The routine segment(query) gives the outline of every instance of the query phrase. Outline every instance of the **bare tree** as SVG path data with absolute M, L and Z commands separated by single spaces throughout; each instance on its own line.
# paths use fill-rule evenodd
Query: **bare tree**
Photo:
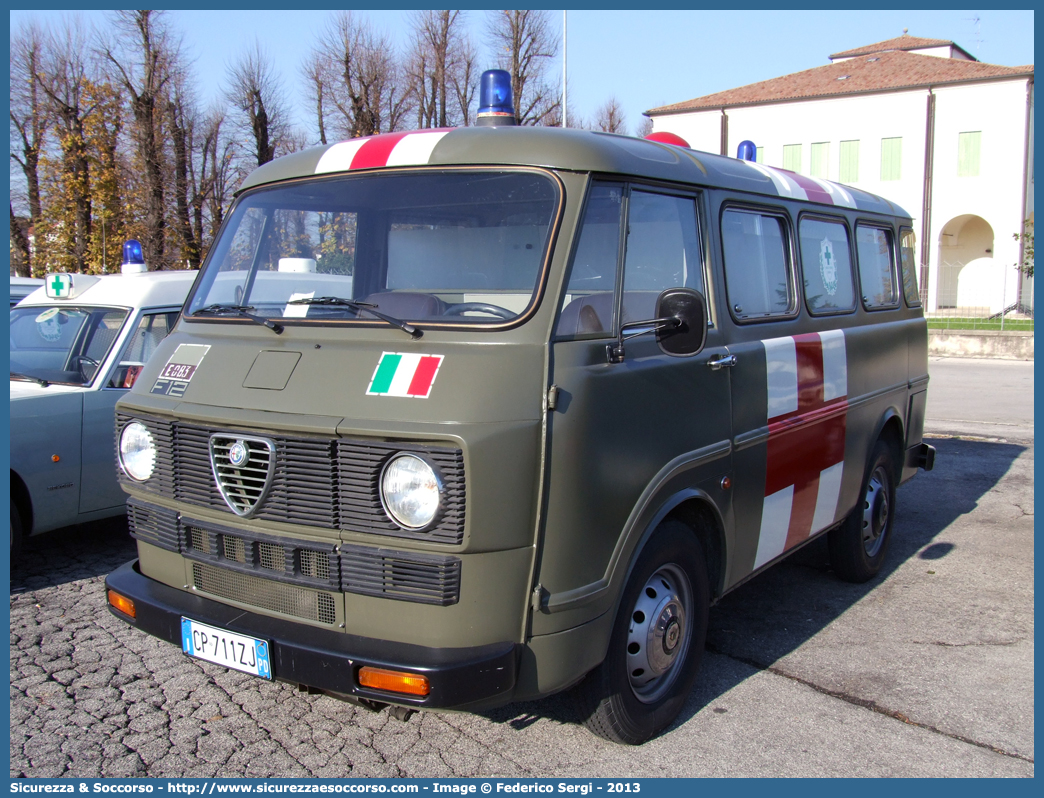
M 90 83 L 87 64 L 87 48 L 82 25 L 70 19 L 56 34 L 47 37 L 38 75 L 40 88 L 46 97 L 58 126 L 57 132 L 61 151 L 61 177 L 57 182 L 54 201 L 56 223 L 60 225 L 71 246 L 71 252 L 63 253 L 69 258 L 67 267 L 79 272 L 86 271 L 92 231 L 91 190 L 91 172 L 85 130 L 86 118 L 93 112 L 93 106 L 87 96 Z
M 467 123 L 470 117 L 469 108 L 474 96 L 476 54 L 464 28 L 464 17 L 461 11 L 414 11 L 412 18 L 413 35 L 406 67 L 407 77 L 416 107 L 418 128 L 449 127 Z
M 189 205 L 196 207 L 201 188 L 195 176 L 194 161 L 194 142 L 196 119 L 195 105 L 189 96 L 185 80 L 181 78 L 172 83 L 173 92 L 167 101 L 167 111 L 174 156 L 175 225 L 181 240 L 182 257 L 188 262 L 191 268 L 199 268 L 203 243 L 195 233 L 202 225 L 193 228 Z
M 496 52 L 500 67 L 510 72 L 517 124 L 523 125 L 541 124 L 546 116 L 553 114 L 560 105 L 560 95 L 549 84 L 545 78 L 548 69 L 558 55 L 559 41 L 558 35 L 550 21 L 549 12 L 541 10 L 503 10 L 488 12 L 487 29 L 491 49 Z
M 641 138 L 645 138 L 653 132 L 653 118 L 645 116 L 641 121 L 635 135 Z
M 610 96 L 597 111 L 595 125 L 599 131 L 610 133 L 626 133 L 626 118 L 618 100 L 615 96 Z
M 400 88 L 399 70 L 394 58 L 392 44 L 387 37 L 376 32 L 368 21 L 361 20 L 348 11 L 341 11 L 333 18 L 321 36 L 313 53 L 314 63 L 323 69 L 324 98 L 328 96 L 337 133 L 349 137 L 366 136 L 398 129 L 409 108 L 409 94 Z
M 103 44 L 101 52 L 112 69 L 113 77 L 126 91 L 134 117 L 133 131 L 136 148 L 144 170 L 144 211 L 145 233 L 143 247 L 147 263 L 154 269 L 164 268 L 167 264 L 164 238 L 166 233 L 163 131 L 164 98 L 171 82 L 179 68 L 180 44 L 169 31 L 161 12 L 145 10 L 117 11 L 117 27 L 120 33 L 118 42 Z
M 269 56 L 256 41 L 253 50 L 245 52 L 229 70 L 229 85 L 227 96 L 233 107 L 242 114 L 255 146 L 256 164 L 260 166 L 274 159 L 278 144 L 286 132 L 287 104 L 283 87 L 273 69 Z
M 50 110 L 40 89 L 38 76 L 41 66 L 44 33 L 33 23 L 21 27 L 11 42 L 10 65 L 11 90 L 10 95 L 11 157 L 20 167 L 25 178 L 30 230 L 38 227 L 41 217 L 39 162 L 50 120 Z M 31 268 L 29 239 L 21 227 L 15 224 L 15 217 L 12 203 L 11 239 L 17 258 L 16 271 L 21 276 L 31 276 Z
M 314 105 L 320 144 L 327 145 L 326 126 L 326 106 L 329 91 L 328 84 L 330 69 L 327 56 L 317 48 L 312 53 L 302 70 L 309 87 L 309 95 Z
M 194 204 L 194 212 L 199 240 L 204 242 L 204 249 L 208 247 L 207 241 L 213 241 L 231 201 L 232 191 L 238 176 L 235 164 L 235 139 L 227 134 L 225 114 L 219 109 L 213 109 L 205 120 L 201 140 L 201 187 Z M 203 235 L 204 215 L 209 222 L 207 237 Z

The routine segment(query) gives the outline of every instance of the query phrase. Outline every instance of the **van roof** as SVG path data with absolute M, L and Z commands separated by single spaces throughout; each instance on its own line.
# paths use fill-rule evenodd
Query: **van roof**
M 176 270 L 127 275 L 103 275 L 71 300 L 48 298 L 45 288 L 39 288 L 22 300 L 19 306 L 34 305 L 53 305 L 58 304 L 133 307 L 181 306 L 198 272 L 194 270 Z
M 561 170 L 615 174 L 719 187 L 906 217 L 910 216 L 904 209 L 885 199 L 852 187 L 767 166 L 677 146 L 614 134 L 563 128 L 487 126 L 384 134 L 314 147 L 284 156 L 255 169 L 240 186 L 240 191 L 269 183 L 301 177 L 400 166 L 486 165 L 491 166 L 540 166 Z

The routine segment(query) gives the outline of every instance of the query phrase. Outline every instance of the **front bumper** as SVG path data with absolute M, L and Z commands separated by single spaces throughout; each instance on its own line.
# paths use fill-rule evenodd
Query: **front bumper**
M 507 642 L 471 648 L 434 648 L 380 640 L 321 629 L 253 613 L 159 583 L 140 573 L 136 559 L 122 566 L 105 578 L 106 587 L 134 601 L 136 617 L 132 618 L 108 606 L 113 615 L 143 631 L 180 647 L 182 616 L 220 628 L 269 641 L 273 674 L 276 679 L 354 698 L 420 708 L 474 710 L 496 706 L 510 701 L 516 684 L 520 645 Z M 359 687 L 356 674 L 363 665 L 425 674 L 430 682 L 430 694 L 422 698 Z

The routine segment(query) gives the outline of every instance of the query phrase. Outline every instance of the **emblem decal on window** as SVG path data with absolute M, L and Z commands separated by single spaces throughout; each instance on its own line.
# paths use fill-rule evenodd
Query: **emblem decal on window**
M 825 238 L 820 243 L 820 250 L 819 261 L 822 280 L 824 288 L 829 295 L 833 296 L 836 294 L 838 286 L 838 275 L 836 262 L 831 241 Z

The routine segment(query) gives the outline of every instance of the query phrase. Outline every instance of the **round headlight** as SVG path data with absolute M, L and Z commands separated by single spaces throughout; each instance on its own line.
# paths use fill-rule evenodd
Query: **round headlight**
M 121 433 L 119 444 L 120 464 L 127 475 L 137 481 L 145 481 L 152 475 L 156 461 L 156 447 L 152 436 L 146 427 L 139 422 L 131 422 L 125 426 Z
M 440 505 L 442 489 L 441 483 L 433 468 L 423 458 L 410 454 L 399 454 L 387 463 L 381 476 L 381 498 L 385 511 L 394 522 L 406 529 L 416 530 L 428 526 L 435 517 Z

